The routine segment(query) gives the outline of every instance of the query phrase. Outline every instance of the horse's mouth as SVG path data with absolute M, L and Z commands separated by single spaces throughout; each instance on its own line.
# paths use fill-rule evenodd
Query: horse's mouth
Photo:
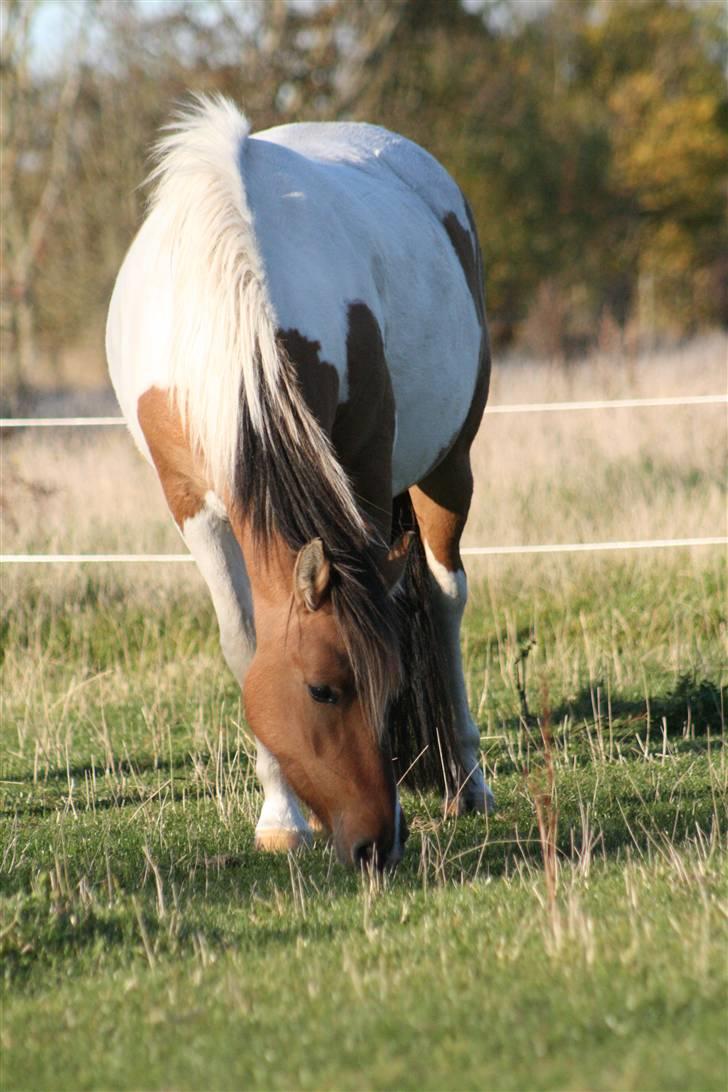
M 349 842 L 344 838 L 340 822 L 334 824 L 333 839 L 338 860 L 344 866 L 366 871 L 375 870 L 381 872 L 395 868 L 403 858 L 405 842 L 409 836 L 409 830 L 399 802 L 397 802 L 393 832 L 385 838 L 374 839 L 366 836 Z

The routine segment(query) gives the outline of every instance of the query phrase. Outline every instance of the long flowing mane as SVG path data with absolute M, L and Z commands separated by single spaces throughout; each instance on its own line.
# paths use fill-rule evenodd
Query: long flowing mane
M 281 537 L 294 553 L 314 538 L 320 538 L 333 568 L 332 603 L 355 676 L 359 695 L 367 710 L 369 723 L 379 731 L 384 729 L 383 713 L 401 682 L 397 610 L 386 590 L 374 557 L 383 545 L 367 529 L 360 515 L 355 523 L 350 518 L 350 505 L 356 505 L 347 479 L 350 500 L 343 504 L 338 493 L 331 490 L 326 474 L 321 472 L 322 455 L 329 459 L 336 459 L 326 436 L 316 424 L 316 432 L 298 426 L 299 419 L 311 416 L 296 381 L 292 365 L 281 348 L 281 362 L 288 379 L 282 391 L 278 391 L 278 404 L 268 403 L 268 391 L 262 393 L 264 416 L 275 423 L 262 433 L 254 425 L 245 397 L 241 394 L 241 426 L 235 484 L 235 500 L 246 514 L 258 543 L 264 550 Z M 281 394 L 286 401 L 282 413 L 279 406 Z
M 192 443 L 201 451 L 213 487 L 239 508 L 263 550 L 282 538 L 294 553 L 313 538 L 320 537 L 336 572 L 332 602 L 371 726 L 382 731 L 384 709 L 401 682 L 396 609 L 384 587 L 375 562 L 376 544 L 358 507 L 347 476 L 327 436 L 303 398 L 294 368 L 276 335 L 278 325 L 267 287 L 244 185 L 248 121 L 227 99 L 197 97 L 179 116 L 156 148 L 157 164 L 152 174 L 152 213 L 160 218 L 171 258 L 174 286 L 174 322 L 170 393 L 179 408 Z

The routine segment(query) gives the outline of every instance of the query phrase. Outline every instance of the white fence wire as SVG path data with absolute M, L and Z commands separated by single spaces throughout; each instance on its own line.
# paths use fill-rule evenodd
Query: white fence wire
M 622 409 L 689 406 L 728 404 L 728 394 L 652 398 L 512 404 L 486 406 L 485 415 L 581 411 L 609 409 Z M 122 426 L 126 423 L 123 417 L 101 417 L 8 418 L 0 418 L 0 428 L 7 429 L 41 427 L 97 427 Z
M 728 545 L 728 537 L 708 537 L 583 543 L 480 547 L 461 547 L 460 552 L 463 556 L 496 556 L 619 551 L 657 549 L 675 547 L 698 547 Z M 0 564 L 121 563 L 189 563 L 195 561 L 191 554 L 156 554 L 29 554 L 0 555 Z
M 687 547 L 728 546 L 728 536 L 701 537 L 643 540 L 501 546 L 473 546 L 461 548 L 461 554 L 469 557 L 620 551 Z M 645 408 L 728 404 L 728 394 L 674 397 L 493 405 L 486 408 L 487 415 Z M 0 554 L 0 564 L 177 563 L 189 563 L 195 560 L 190 554 Z M 0 418 L 0 429 L 75 427 L 116 427 L 125 425 L 123 417 Z

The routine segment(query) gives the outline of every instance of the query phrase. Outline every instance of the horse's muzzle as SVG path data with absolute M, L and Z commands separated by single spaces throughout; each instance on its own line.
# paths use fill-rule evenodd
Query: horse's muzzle
M 353 844 L 350 851 L 351 863 L 355 868 L 362 869 L 376 868 L 380 871 L 396 867 L 403 855 L 405 842 L 409 836 L 409 832 L 405 817 L 398 801 L 397 803 L 393 836 L 384 839 L 374 840 L 360 839 Z M 350 863 L 343 859 L 343 863 Z

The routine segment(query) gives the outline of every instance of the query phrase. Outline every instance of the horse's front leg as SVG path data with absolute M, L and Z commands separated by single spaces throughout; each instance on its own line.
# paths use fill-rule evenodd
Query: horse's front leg
M 480 761 L 480 732 L 470 712 L 462 662 L 460 640 L 462 619 L 467 601 L 467 576 L 462 568 L 450 569 L 438 560 L 426 539 L 425 550 L 432 583 L 431 602 L 441 639 L 455 714 L 459 751 L 459 759 L 464 778 L 461 790 L 455 800 L 446 802 L 450 811 L 493 811 L 495 806 L 494 796 L 484 777 Z
M 228 519 L 224 504 L 213 492 L 204 492 L 198 461 L 190 448 L 177 410 L 169 401 L 165 392 L 152 388 L 139 399 L 138 417 L 169 508 L 208 587 L 217 617 L 223 655 L 241 688 L 255 650 L 255 634 L 251 591 L 242 551 Z M 256 829 L 256 845 L 262 849 L 289 849 L 309 842 L 310 831 L 295 796 L 285 783 L 275 758 L 259 743 L 257 768 L 264 794 L 264 804 Z
M 183 535 L 209 588 L 219 624 L 221 648 L 226 661 L 242 689 L 246 674 L 255 649 L 255 637 L 251 594 L 243 555 L 220 502 L 208 494 L 204 508 L 191 520 L 186 520 L 183 526 Z M 291 850 L 311 843 L 311 833 L 295 795 L 286 783 L 276 759 L 261 742 L 256 741 L 257 751 L 256 772 L 263 790 L 264 800 L 255 833 L 256 848 L 269 851 Z
M 312 834 L 295 795 L 285 781 L 278 762 L 265 745 L 258 741 L 256 771 L 264 793 L 264 802 L 255 832 L 255 843 L 257 848 L 270 851 L 288 851 L 310 844 Z
M 424 545 L 430 576 L 431 605 L 441 642 L 445 669 L 454 711 L 459 764 L 462 772 L 462 784 L 455 800 L 445 802 L 447 810 L 493 811 L 495 804 L 492 791 L 485 781 L 480 761 L 480 732 L 470 713 L 463 670 L 460 643 L 461 622 L 467 601 L 467 580 L 460 557 L 459 544 L 467 516 L 472 492 L 472 478 L 467 450 L 459 451 L 456 447 L 431 476 L 409 491 Z

